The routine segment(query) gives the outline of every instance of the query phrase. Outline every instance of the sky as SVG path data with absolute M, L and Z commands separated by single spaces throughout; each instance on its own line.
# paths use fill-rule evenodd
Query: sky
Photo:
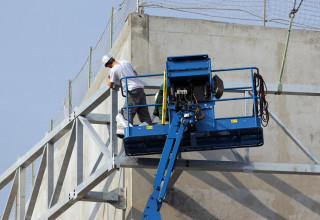
M 44 137 L 45 133 L 50 130 L 50 120 L 55 118 L 61 106 L 68 89 L 68 80 L 74 78 L 81 68 L 89 53 L 89 48 L 96 45 L 110 17 L 112 7 L 118 8 L 122 0 L 107 1 L 103 0 L 87 1 L 82 0 L 54 1 L 33 0 L 25 1 L 0 0 L 0 100 L 0 113 L 1 117 L 0 124 L 0 175 L 16 162 L 18 157 L 22 156 Z M 7 199 L 7 195 L 3 195 L 0 190 L 0 216 L 4 207 L 2 202 Z

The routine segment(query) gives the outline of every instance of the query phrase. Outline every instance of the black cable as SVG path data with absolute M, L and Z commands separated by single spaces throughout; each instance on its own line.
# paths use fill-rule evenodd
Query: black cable
M 260 117 L 262 126 L 265 127 L 268 125 L 269 117 L 268 107 L 268 103 L 266 100 L 267 91 L 267 87 L 265 82 L 260 74 L 259 75 L 255 73 L 254 74 L 254 91 L 257 97 L 261 98 L 259 100 L 255 98 L 256 106 L 256 111 L 257 113 Z M 257 90 L 257 84 L 259 88 L 258 92 Z

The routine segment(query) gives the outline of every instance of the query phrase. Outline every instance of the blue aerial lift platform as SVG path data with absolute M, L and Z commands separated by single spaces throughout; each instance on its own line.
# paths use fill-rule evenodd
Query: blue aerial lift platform
M 244 147 L 254 147 L 263 145 L 263 132 L 258 111 L 258 106 L 260 102 L 260 98 L 255 94 L 258 83 L 254 81 L 254 73 L 259 74 L 258 68 L 254 67 L 232 69 L 216 70 L 211 70 L 211 61 L 208 55 L 194 55 L 190 56 L 185 56 L 167 57 L 166 70 L 164 76 L 164 91 L 163 114 L 162 124 L 157 124 L 146 126 L 129 125 L 125 128 L 123 141 L 126 154 L 130 156 L 149 154 L 162 154 L 158 167 L 153 186 L 154 190 L 149 199 L 143 214 L 142 219 L 161 219 L 160 210 L 165 194 L 167 186 L 174 164 L 178 152 L 209 150 Z M 243 100 L 244 99 L 252 99 L 253 107 L 253 112 L 252 116 L 246 116 L 227 118 L 215 118 L 215 105 L 222 101 L 226 101 Z M 217 76 L 212 76 L 213 72 L 237 71 L 238 70 L 249 70 L 251 78 L 250 86 L 237 88 L 223 88 L 223 81 Z M 221 99 L 224 90 L 236 90 L 250 89 L 253 97 L 248 97 Z M 158 76 L 163 74 L 153 74 L 155 75 L 133 76 L 134 77 L 143 77 Z M 133 77 L 127 77 L 120 79 L 125 81 L 124 85 L 127 87 L 127 80 Z M 136 106 L 125 106 L 128 118 L 128 109 Z M 169 121 L 165 122 L 165 114 L 169 114 Z M 128 104 L 128 93 L 122 95 L 127 98 Z

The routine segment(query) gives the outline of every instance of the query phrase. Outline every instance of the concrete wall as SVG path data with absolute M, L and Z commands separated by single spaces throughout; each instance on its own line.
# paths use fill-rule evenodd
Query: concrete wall
M 281 63 L 287 30 L 197 20 L 159 17 L 137 14 L 131 14 L 110 53 L 118 60 L 124 59 L 129 60 L 140 74 L 163 73 L 167 56 L 198 54 L 210 54 L 213 69 L 251 66 L 257 66 L 267 83 L 276 83 Z M 161 209 L 162 219 L 304 219 L 320 219 L 320 192 L 318 188 L 319 177 L 291 175 L 282 175 L 189 171 L 182 174 L 171 191 L 167 193 L 166 200 Z M 127 210 L 118 210 L 109 204 L 79 202 L 58 218 L 61 219 L 140 219 L 145 205 L 151 191 L 155 170 L 135 169 L 121 169 L 93 189 L 107 192 L 119 187 L 127 188 Z M 319 159 L 320 153 L 318 149 L 320 141 L 319 111 L 320 107 L 319 97 L 291 96 L 280 96 L 268 95 L 269 106 Z M 293 30 L 291 37 L 283 79 L 283 83 L 295 84 L 320 85 L 320 32 Z M 269 126 L 264 129 L 265 143 L 264 147 L 250 149 L 248 154 L 244 149 L 238 150 L 243 156 L 247 155 L 251 161 L 294 163 L 312 163 L 270 118 Z M 182 158 L 212 160 L 236 160 L 229 150 L 183 153 Z M 85 164 L 85 177 L 89 175 L 100 153 L 91 139 L 85 134 L 84 146 Z M 75 187 L 75 158 L 73 153 L 70 168 L 61 194 L 65 196 Z M 102 68 L 87 94 L 85 100 L 106 84 L 107 71 Z M 55 178 L 56 178 L 66 147 L 67 135 L 60 142 L 55 153 Z M 231 115 L 243 113 L 244 106 L 216 106 L 217 115 Z M 46 197 L 43 193 L 37 202 L 34 219 L 38 218 L 45 209 Z M 108 143 L 108 125 L 94 125 L 104 143 Z M 243 81 L 247 79 L 237 74 L 219 75 L 226 81 Z M 95 113 L 110 113 L 109 99 L 96 108 Z M 123 99 L 119 94 L 118 106 L 122 107 Z M 123 151 L 119 141 L 119 151 Z M 44 180 L 42 187 L 47 186 Z M 152 97 L 148 102 L 153 103 Z M 225 93 L 225 97 L 231 96 Z
M 256 174 L 190 171 L 182 174 L 175 185 L 174 190 L 168 192 L 167 201 L 162 207 L 161 212 L 163 219 L 315 219 L 320 219 L 320 192 L 317 187 L 319 178 L 311 176 Z M 198 54 L 208 54 L 212 59 L 212 69 L 257 66 L 267 83 L 276 83 L 280 68 L 286 38 L 287 30 L 272 28 L 241 25 L 198 20 L 158 17 L 134 14 L 128 19 L 131 20 L 132 60 L 134 65 L 141 67 L 139 71 L 144 74 L 163 72 L 167 56 Z M 293 96 L 282 96 L 267 95 L 269 106 L 319 159 L 320 153 L 318 147 L 320 142 L 319 109 L 319 97 Z M 282 83 L 295 84 L 320 85 L 320 32 L 292 30 L 286 65 L 282 79 Z M 265 137 L 265 143 L 263 147 L 250 149 L 248 155 L 251 161 L 294 163 L 312 163 L 275 123 L 271 118 L 268 127 L 264 129 Z M 152 191 L 152 186 L 155 170 L 136 169 L 132 171 L 133 201 L 132 219 L 140 219 L 149 195 Z M 212 151 L 187 153 L 182 153 L 182 157 L 191 159 L 236 160 L 229 150 Z M 220 107 L 217 103 L 216 107 L 217 115 L 233 115 L 243 111 L 244 107 Z M 224 81 L 244 81 L 242 75 L 236 74 L 220 74 Z M 241 149 L 240 153 L 245 157 L 245 150 Z

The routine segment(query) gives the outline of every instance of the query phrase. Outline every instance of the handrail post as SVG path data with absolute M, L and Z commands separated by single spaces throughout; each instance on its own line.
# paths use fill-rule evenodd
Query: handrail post
M 140 13 L 139 6 L 139 2 L 141 1 L 137 0 L 137 13 Z
M 111 11 L 111 20 L 110 35 L 110 49 L 112 49 L 113 43 L 113 21 L 114 9 L 112 6 Z
M 88 88 L 90 88 L 91 84 L 91 67 L 92 53 L 92 47 L 90 47 L 89 58 L 89 71 L 88 75 L 89 73 L 88 78 Z
M 69 80 L 68 85 L 68 99 L 69 111 L 69 115 L 71 115 L 72 111 L 72 106 L 71 99 L 72 93 L 71 95 L 72 91 L 72 82 L 73 81 Z
M 263 26 L 267 25 L 266 24 L 266 0 L 264 0 L 264 4 L 263 13 Z

